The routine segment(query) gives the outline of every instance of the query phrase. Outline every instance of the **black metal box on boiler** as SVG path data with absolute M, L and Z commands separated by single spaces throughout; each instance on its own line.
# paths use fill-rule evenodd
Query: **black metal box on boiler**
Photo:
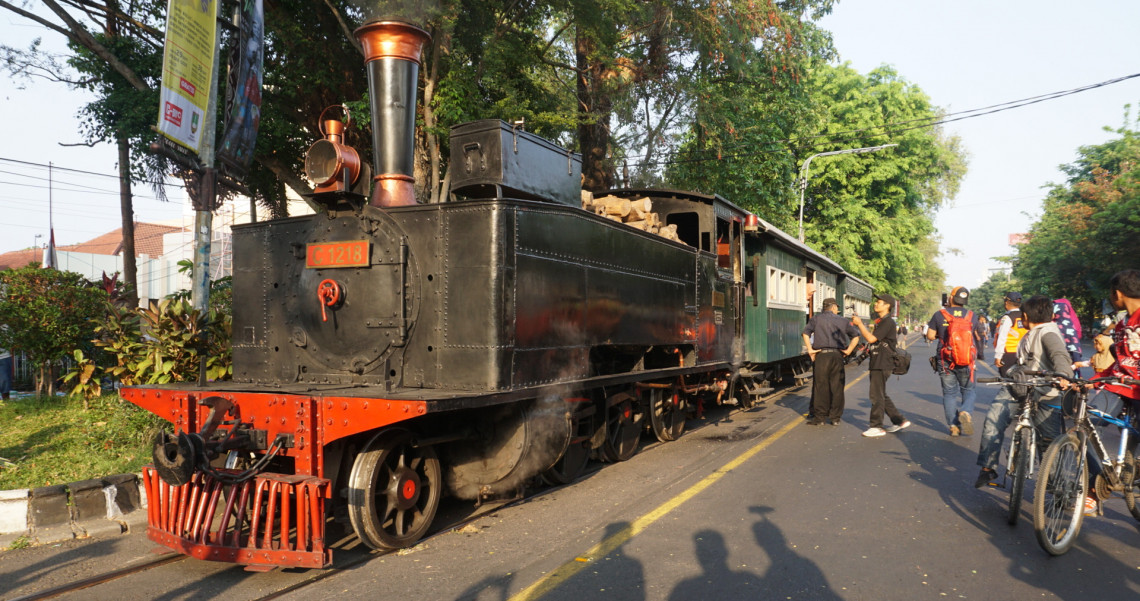
M 488 119 L 452 126 L 450 134 L 450 168 L 452 175 L 452 193 L 475 198 L 490 198 L 506 196 L 523 199 L 548 201 L 575 207 L 581 207 L 581 155 L 560 147 L 548 140 L 496 119 Z

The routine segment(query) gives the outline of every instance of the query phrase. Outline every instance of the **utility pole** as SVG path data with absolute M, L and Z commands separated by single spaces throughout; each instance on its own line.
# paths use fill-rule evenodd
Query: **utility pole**
M 202 146 L 199 155 L 203 167 L 199 180 L 199 192 L 195 209 L 194 237 L 195 241 L 191 290 L 191 300 L 194 308 L 204 312 L 208 311 L 210 287 L 210 260 L 212 241 L 212 219 L 217 197 L 215 158 L 215 127 L 217 111 L 217 88 L 219 72 L 221 29 L 216 27 L 214 43 L 215 52 L 211 75 L 210 94 L 207 111 L 203 126 Z M 221 18 L 222 2 L 217 1 L 215 19 Z

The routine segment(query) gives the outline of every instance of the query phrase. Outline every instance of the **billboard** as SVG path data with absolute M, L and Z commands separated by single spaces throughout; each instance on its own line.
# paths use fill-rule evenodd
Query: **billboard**
M 210 87 L 213 65 L 215 60 L 217 0 L 170 0 L 168 6 L 167 32 L 165 41 L 158 125 L 159 131 L 168 139 L 198 154 L 206 125 L 205 119 L 211 93 Z
M 263 54 L 264 17 L 262 0 L 246 0 L 242 2 L 239 40 L 231 56 L 226 98 L 226 121 L 222 141 L 219 146 L 218 159 L 231 168 L 234 174 L 243 175 L 247 172 L 252 160 L 260 118 Z

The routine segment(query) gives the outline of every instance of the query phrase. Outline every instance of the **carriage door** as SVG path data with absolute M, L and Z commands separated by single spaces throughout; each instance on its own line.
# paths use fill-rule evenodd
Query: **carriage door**
M 744 275 L 744 254 L 741 221 L 735 219 L 730 223 L 731 231 L 731 245 L 733 280 L 734 316 L 734 339 L 738 341 L 742 339 L 744 332 L 744 306 L 746 285 Z

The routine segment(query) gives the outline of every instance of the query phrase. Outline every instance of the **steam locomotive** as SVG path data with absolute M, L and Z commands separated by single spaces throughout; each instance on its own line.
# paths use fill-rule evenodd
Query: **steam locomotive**
M 676 234 L 672 240 L 582 209 L 579 157 L 517 127 L 496 120 L 462 124 L 451 129 L 452 188 L 447 203 L 415 203 L 412 155 L 419 57 L 428 33 L 404 22 L 376 20 L 354 32 L 365 48 L 372 103 L 374 159 L 371 171 L 343 141 L 344 123 L 322 117 L 323 138 L 312 145 L 305 165 L 323 212 L 233 228 L 233 382 L 124 388 L 124 398 L 171 421 L 176 433 L 156 440 L 153 464 L 144 468 L 150 539 L 197 558 L 258 566 L 325 567 L 333 559 L 323 537 L 328 516 L 345 516 L 363 543 L 380 550 L 411 546 L 426 533 L 444 493 L 476 501 L 511 493 L 538 475 L 552 483 L 571 483 L 592 456 L 620 462 L 633 456 L 645 431 L 666 442 L 681 436 L 689 413 L 709 403 L 750 405 L 777 379 L 801 377 L 806 367 L 799 331 L 824 297 L 837 297 L 867 317 L 872 288 L 821 254 L 720 196 L 669 190 L 612 190 L 615 199 L 650 199 L 658 220 Z

